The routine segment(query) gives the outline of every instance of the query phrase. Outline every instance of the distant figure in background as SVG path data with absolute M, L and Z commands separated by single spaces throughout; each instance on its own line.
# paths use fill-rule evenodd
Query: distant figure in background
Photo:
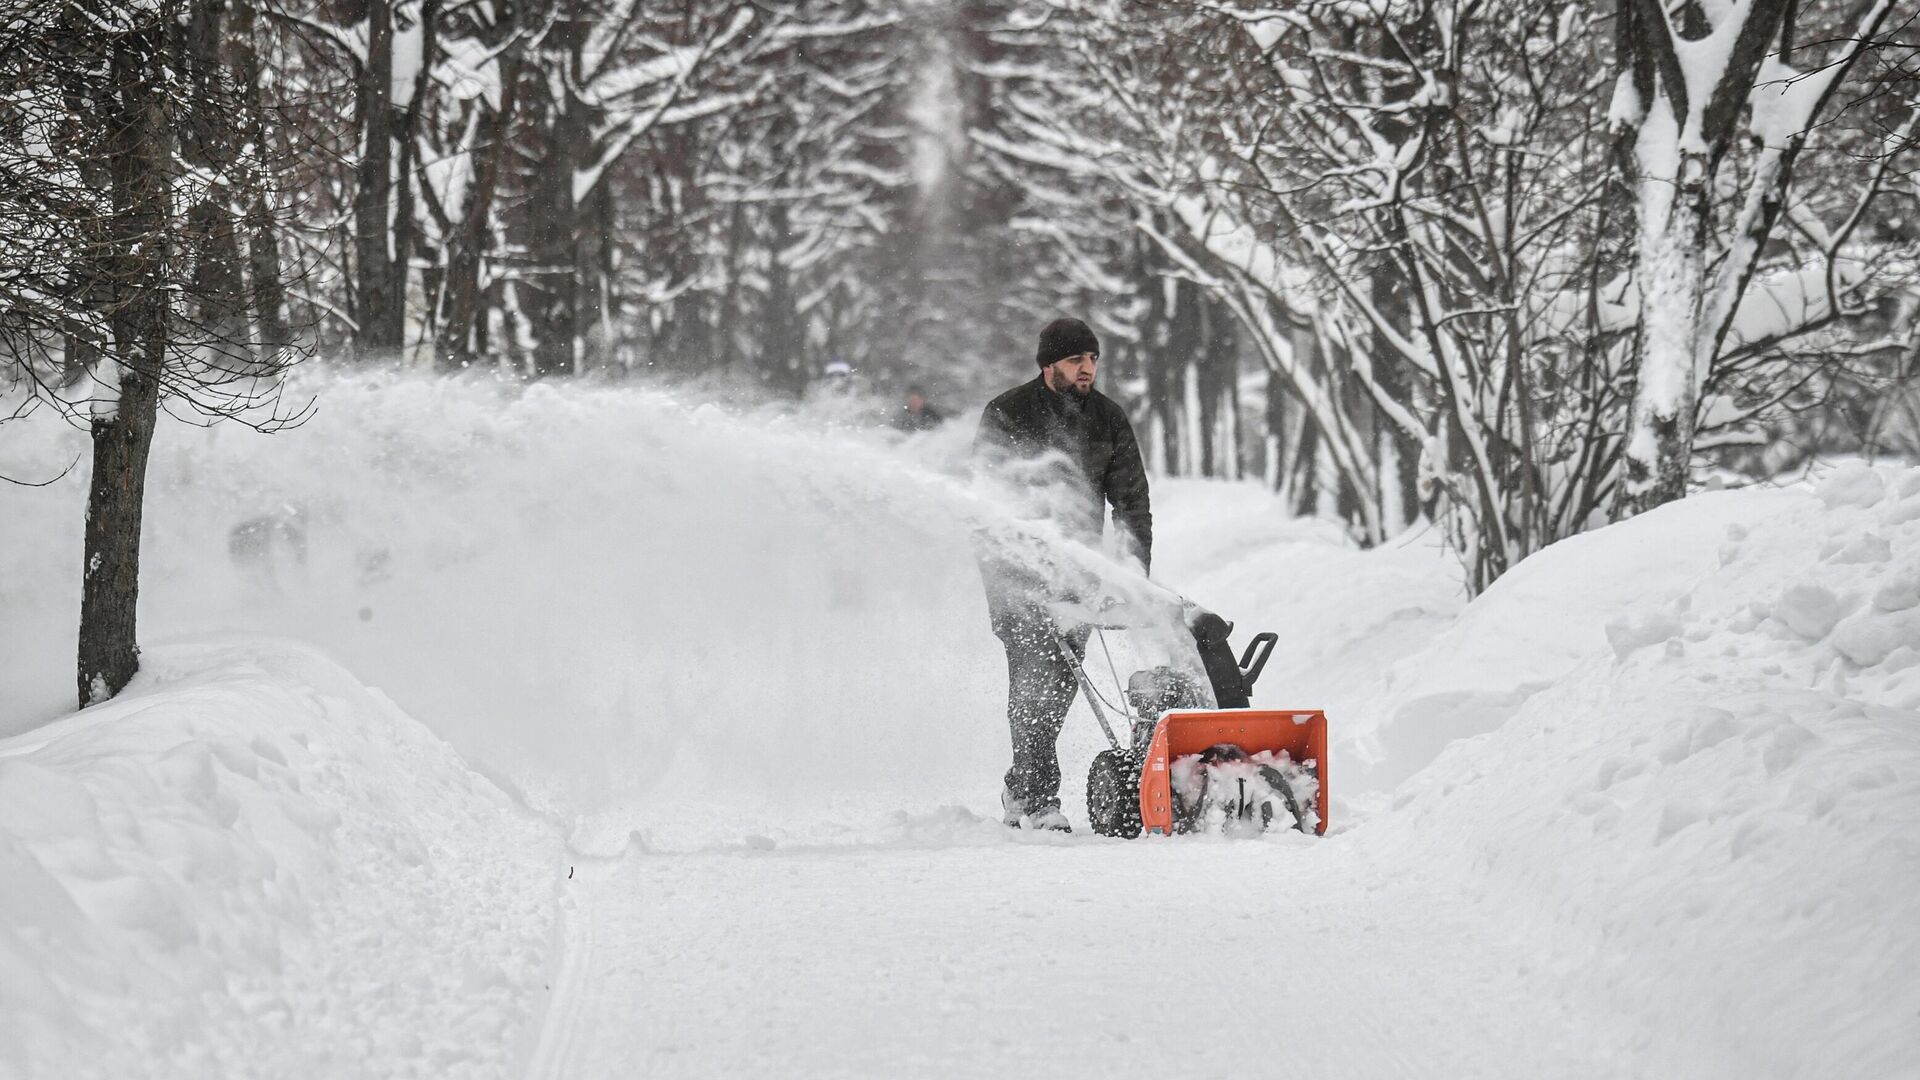
M 990 401 L 983 413 L 972 452 L 975 470 L 1039 497 L 1040 509 L 1071 537 L 1098 544 L 1109 504 L 1124 547 L 1147 570 L 1151 554 L 1152 522 L 1147 474 L 1134 432 L 1122 407 L 1093 388 L 1101 348 L 1094 332 L 1079 319 L 1061 317 L 1041 330 L 1037 353 L 1039 375 Z M 1008 717 L 1014 757 L 1002 791 L 1003 822 L 1017 828 L 1066 831 L 1070 826 L 1060 808 L 1057 740 L 1078 687 L 1073 667 L 1083 655 L 1091 629 L 1084 625 L 1061 626 L 1048 608 L 1051 600 L 1068 598 L 1069 586 L 987 553 L 980 564 L 993 631 L 1003 641 L 1009 670 Z
M 308 553 L 308 535 L 305 509 L 294 506 L 283 507 L 239 522 L 230 528 L 228 538 L 230 560 L 244 581 L 256 591 L 279 592 L 305 569 Z
M 847 363 L 836 359 L 826 364 L 822 370 L 822 377 L 820 381 L 820 390 L 824 393 L 837 396 L 847 396 L 852 394 L 854 390 L 853 368 Z
M 931 431 L 945 422 L 945 416 L 929 404 L 921 387 L 914 386 L 908 388 L 904 405 L 893 419 L 892 424 L 896 429 L 909 433 Z

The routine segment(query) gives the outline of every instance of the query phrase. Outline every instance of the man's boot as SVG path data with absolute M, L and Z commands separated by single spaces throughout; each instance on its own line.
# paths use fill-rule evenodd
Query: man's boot
M 1044 805 L 1030 810 L 1024 801 L 1016 797 L 1009 788 L 1002 786 L 1003 823 L 1011 828 L 1022 828 L 1033 830 L 1071 832 L 1070 822 L 1057 805 Z
M 1028 814 L 1026 828 L 1036 830 L 1067 832 L 1072 832 L 1069 820 L 1058 806 L 1045 806 Z

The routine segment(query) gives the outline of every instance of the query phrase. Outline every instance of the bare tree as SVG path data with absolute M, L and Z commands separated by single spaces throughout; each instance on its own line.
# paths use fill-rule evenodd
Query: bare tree
M 47 364 L 53 350 L 14 351 L 14 376 L 30 383 L 25 408 L 49 405 L 90 426 L 93 454 L 86 522 L 77 681 L 82 706 L 106 699 L 122 689 L 138 669 L 137 617 L 140 541 L 147 459 L 162 401 L 169 399 L 208 419 L 234 415 L 265 429 L 298 419 L 274 411 L 275 375 L 291 359 L 279 341 L 261 341 L 254 327 L 280 334 L 279 280 L 261 280 L 271 263 L 240 255 L 241 235 L 258 236 L 268 170 L 249 134 L 260 131 L 232 59 L 219 45 L 221 8 L 211 3 L 129 4 L 97 1 L 38 5 L 4 22 L 20 33 L 0 64 L 10 139 L 0 142 L 0 267 L 0 297 L 11 311 L 10 341 L 59 342 L 60 364 Z

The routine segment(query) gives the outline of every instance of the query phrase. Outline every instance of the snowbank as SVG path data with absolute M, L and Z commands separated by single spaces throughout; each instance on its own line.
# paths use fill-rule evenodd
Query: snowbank
M 442 742 L 329 661 L 294 644 L 207 644 L 150 651 L 135 685 L 109 702 L 0 743 L 0 1074 L 25 1077 L 501 1076 L 518 1067 L 531 1039 L 551 928 L 558 835 L 473 772 Z
M 1344 764 L 1343 783 L 1364 790 L 1390 790 L 1427 764 L 1450 742 L 1496 729 L 1513 717 L 1530 697 L 1568 675 L 1583 661 L 1611 653 L 1610 644 L 1662 640 L 1672 627 L 1672 612 L 1719 563 L 1718 546 L 1729 527 L 1748 527 L 1779 512 L 1780 491 L 1747 490 L 1696 496 L 1640 522 L 1569 537 L 1525 559 L 1449 622 L 1435 627 L 1433 639 L 1383 670 L 1357 708 L 1367 728 L 1358 758 Z
M 1474 718 L 1486 733 L 1451 742 L 1393 798 L 1393 807 L 1353 835 L 1360 849 L 1508 909 L 1513 932 L 1543 943 L 1542 958 L 1599 1001 L 1636 1003 L 1646 1014 L 1637 1055 L 1647 1062 L 1687 1063 L 1686 1076 L 1897 1077 L 1920 1069 L 1920 935 L 1920 668 L 1920 473 L 1852 467 L 1835 472 L 1814 491 L 1755 491 L 1695 497 L 1554 548 L 1526 562 L 1471 606 L 1456 626 L 1395 669 L 1408 703 L 1381 736 L 1404 758 L 1416 759 L 1418 716 L 1442 694 L 1467 694 L 1484 707 L 1440 715 L 1442 726 Z

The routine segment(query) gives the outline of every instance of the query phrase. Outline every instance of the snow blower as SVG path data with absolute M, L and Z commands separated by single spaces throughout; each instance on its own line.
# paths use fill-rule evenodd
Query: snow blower
M 1210 702 L 1195 676 L 1165 665 L 1134 673 L 1124 687 L 1125 710 L 1104 702 L 1071 649 L 1063 649 L 1111 748 L 1096 755 L 1087 778 L 1087 808 L 1096 834 L 1133 838 L 1144 832 L 1170 834 L 1206 831 L 1236 835 L 1263 831 L 1274 823 L 1321 836 L 1327 828 L 1327 720 L 1322 710 L 1252 710 L 1249 695 L 1278 640 L 1274 632 L 1257 633 L 1236 663 L 1229 641 L 1232 626 L 1218 615 L 1189 605 L 1185 616 L 1213 694 Z M 1108 717 L 1108 709 L 1124 714 L 1131 742 L 1123 747 Z

